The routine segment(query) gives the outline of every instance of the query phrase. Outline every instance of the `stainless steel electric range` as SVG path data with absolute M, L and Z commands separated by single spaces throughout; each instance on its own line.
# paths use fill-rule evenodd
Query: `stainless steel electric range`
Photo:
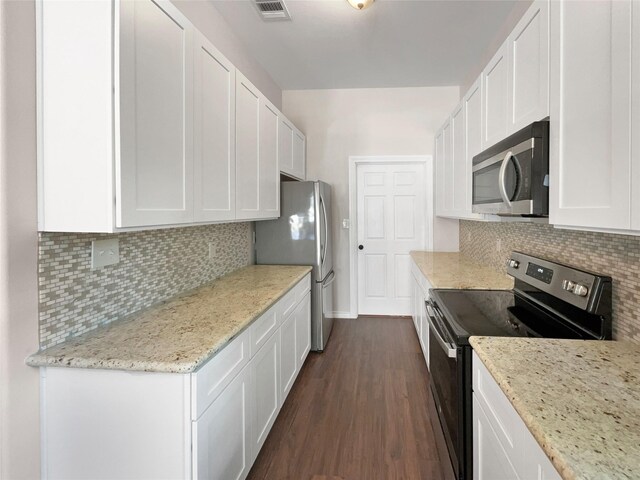
M 514 290 L 467 290 L 433 289 L 427 305 L 430 326 L 429 351 L 432 395 L 453 471 L 454 479 L 465 480 L 472 479 L 472 381 L 470 336 L 501 336 L 605 340 L 611 338 L 611 278 L 520 253 L 515 251 L 507 262 L 507 271 L 515 280 Z

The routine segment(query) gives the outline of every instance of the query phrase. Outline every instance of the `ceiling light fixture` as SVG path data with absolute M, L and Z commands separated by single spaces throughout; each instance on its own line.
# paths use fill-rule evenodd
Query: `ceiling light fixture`
M 375 2 L 375 0 L 347 0 L 350 5 L 356 9 L 361 10 L 365 9 Z

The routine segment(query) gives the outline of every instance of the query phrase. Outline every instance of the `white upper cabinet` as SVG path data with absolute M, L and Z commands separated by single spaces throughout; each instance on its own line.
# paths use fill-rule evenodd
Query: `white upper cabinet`
M 116 178 L 117 227 L 123 227 L 185 223 L 193 221 L 192 119 L 193 113 L 193 28 L 186 18 L 169 3 L 156 3 L 150 0 L 120 2 L 119 57 L 119 95 L 120 139 L 119 160 L 119 173 Z
M 507 44 L 503 44 L 484 70 L 482 74 L 482 90 L 483 94 L 482 101 L 483 121 L 481 126 L 482 130 L 482 148 L 483 150 L 502 140 L 507 136 L 509 80 L 509 73 L 510 69 Z
M 207 222 L 273 218 L 279 216 L 279 112 L 168 0 L 81 0 L 55 1 L 37 0 L 38 34 L 38 192 L 39 230 L 66 232 L 108 232 Z M 289 121 L 291 168 L 296 178 L 304 178 L 304 137 Z
M 510 80 L 508 100 L 508 129 L 511 134 L 535 121 L 539 121 L 549 115 L 549 0 L 536 0 L 524 15 L 508 38 L 507 43 L 509 51 L 510 65 Z
M 435 184 L 435 196 L 434 194 L 435 211 L 436 215 L 441 216 L 445 213 L 444 202 L 444 180 L 445 176 L 444 167 L 444 132 L 442 128 L 437 133 L 434 139 L 434 149 L 435 157 L 434 162 L 435 170 L 434 174 Z
M 306 180 L 306 138 L 301 132 L 294 127 L 293 138 L 293 168 L 292 175 L 302 180 Z
M 444 209 L 443 214 L 448 215 L 453 214 L 453 191 L 454 179 L 452 165 L 452 135 L 451 120 L 449 119 L 445 124 L 442 131 L 443 135 L 443 155 L 442 162 L 444 169 L 444 176 L 443 201 Z
M 640 206 L 640 187 L 640 48 L 632 48 L 632 93 L 632 143 L 631 151 L 632 153 L 632 184 L 634 187 L 632 193 L 632 205 L 636 206 L 632 212 L 632 229 L 640 232 Z M 640 9 L 638 3 L 635 2 L 632 13 L 632 45 L 636 46 L 640 46 Z
M 236 91 L 236 219 L 256 219 L 277 217 L 279 213 L 278 139 L 278 112 L 243 75 L 237 72 Z
M 467 205 L 466 175 L 471 171 L 467 168 L 465 127 L 465 114 L 464 103 L 460 103 L 455 109 L 451 117 L 451 154 L 450 163 L 445 167 L 445 171 L 451 170 L 452 182 L 451 187 L 452 193 L 453 213 L 457 215 L 463 215 L 470 212 L 471 204 Z
M 231 220 L 235 218 L 235 117 L 235 67 L 201 34 L 197 34 L 195 38 L 196 45 L 195 52 L 194 153 L 194 211 L 195 221 L 214 221 Z
M 465 147 L 463 179 L 459 181 L 459 188 L 464 190 L 465 201 L 464 208 L 462 212 L 465 218 L 476 219 L 483 218 L 482 215 L 472 213 L 472 165 L 473 157 L 482 151 L 481 143 L 482 107 L 482 101 L 481 78 L 478 78 L 470 88 L 463 100 Z
M 278 110 L 263 98 L 260 109 L 259 165 L 259 214 L 257 218 L 275 218 L 279 216 L 279 187 L 280 183 L 278 161 L 278 125 L 279 121 L 278 116 Z
M 237 218 L 253 219 L 258 215 L 259 207 L 259 144 L 260 102 L 260 93 L 244 76 L 237 72 L 236 93 L 236 206 Z
M 631 115 L 633 102 L 637 111 L 638 98 L 632 96 L 632 85 L 636 90 L 640 78 L 632 78 L 632 36 L 631 27 L 632 11 L 639 5 L 631 0 L 616 0 L 593 2 L 564 1 L 551 3 L 551 76 L 550 173 L 550 223 L 581 227 L 625 230 L 631 228 L 631 146 L 632 134 Z M 637 227 L 637 217 L 640 213 L 636 207 L 634 211 Z M 633 127 L 636 138 L 639 125 Z M 637 191 L 640 186 L 637 182 L 633 187 Z
M 305 142 L 305 137 L 284 115 L 280 113 L 279 122 L 279 167 L 280 171 L 290 177 L 302 180 L 306 180 L 306 165 Z

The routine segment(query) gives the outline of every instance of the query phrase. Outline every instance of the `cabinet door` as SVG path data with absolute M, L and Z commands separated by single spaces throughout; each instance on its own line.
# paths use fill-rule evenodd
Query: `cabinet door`
M 297 370 L 300 371 L 310 351 L 311 343 L 311 294 L 307 293 L 296 309 L 296 350 L 298 358 L 297 365 Z
M 451 118 L 451 162 L 450 167 L 453 176 L 452 183 L 453 209 L 453 213 L 457 216 L 463 217 L 470 213 L 471 204 L 467 200 L 467 174 L 470 175 L 470 171 L 467 167 L 465 127 L 466 125 L 464 103 L 460 103 L 453 112 Z
M 631 26 L 632 0 L 613 0 L 595 2 L 581 1 L 551 2 L 551 70 L 550 179 L 550 223 L 562 225 L 629 230 L 631 221 L 630 203 L 631 199 L 631 61 Z
M 482 215 L 472 213 L 472 179 L 473 157 L 482 151 L 481 141 L 482 137 L 482 99 L 481 78 L 478 78 L 468 91 L 463 100 L 464 110 L 465 134 L 465 157 L 464 162 L 465 174 L 464 172 L 466 197 L 465 200 L 465 217 L 470 218 L 482 218 Z
M 305 150 L 306 140 L 304 135 L 296 129 L 294 129 L 293 136 L 293 172 L 294 176 L 302 180 L 306 180 L 306 148 Z
M 502 446 L 482 408 L 473 394 L 473 476 L 474 480 L 518 480 L 519 478 L 514 467 Z
M 193 479 L 244 479 L 247 475 L 253 462 L 251 435 L 251 368 L 247 365 L 226 388 L 197 421 L 193 422 L 192 434 L 193 438 Z
M 194 134 L 194 221 L 211 221 L 230 220 L 235 218 L 235 145 L 234 141 L 235 129 L 235 67 L 201 34 L 196 34 L 195 43 L 194 95 L 195 99 Z
M 445 192 L 444 183 L 445 176 L 444 169 L 444 131 L 442 128 L 436 135 L 434 141 L 434 151 L 435 159 L 434 163 L 435 169 L 434 175 L 435 183 L 435 193 L 434 197 L 435 209 L 435 214 L 439 216 L 444 215 L 445 211 L 444 204 L 444 190 Z
M 278 156 L 279 168 L 281 172 L 291 176 L 294 174 L 293 163 L 293 136 L 294 128 L 286 118 L 281 114 L 279 118 L 278 133 L 279 141 Z
M 509 50 L 510 66 L 509 118 L 508 133 L 512 133 L 535 121 L 539 121 L 549 115 L 549 0 L 536 0 L 528 10 L 510 35 L 507 41 Z
M 295 313 L 291 313 L 284 321 L 280 328 L 280 379 L 281 393 L 280 398 L 282 404 L 291 390 L 297 375 L 298 367 L 298 362 L 296 349 L 297 333 L 296 335 L 297 317 Z
M 240 72 L 236 72 L 236 219 L 252 219 L 257 217 L 259 209 L 259 180 L 260 176 L 259 151 L 260 93 Z
M 485 149 L 504 139 L 507 135 L 508 107 L 509 79 L 509 62 L 507 45 L 505 42 L 494 56 L 485 69 L 482 74 L 483 109 L 484 120 L 482 123 L 483 130 L 482 141 L 482 149 Z
M 278 135 L 278 113 L 274 106 L 262 99 L 261 98 L 259 129 L 259 211 L 256 218 L 277 218 L 279 215 L 279 189 L 278 144 L 279 140 Z
M 633 203 L 634 207 L 632 211 L 632 229 L 640 232 L 640 48 L 636 48 L 631 50 L 633 54 L 632 61 L 632 148 L 632 181 Z M 640 5 L 635 2 L 632 14 L 632 45 L 640 46 Z
M 116 115 L 119 120 L 119 128 L 116 133 L 116 223 L 118 227 L 131 227 L 149 225 L 177 224 L 193 221 L 193 35 L 194 29 L 184 16 L 168 1 L 141 0 L 137 1 L 115 2 L 119 9 L 119 64 L 115 74 L 119 76 L 119 99 Z
M 451 121 L 449 119 L 443 128 L 443 137 L 444 153 L 443 157 L 444 177 L 444 190 L 443 194 L 444 198 L 444 214 L 450 217 L 453 213 L 454 201 L 454 177 L 452 157 L 452 134 Z
M 280 337 L 276 331 L 261 348 L 252 359 L 250 365 L 252 369 L 253 383 L 253 454 L 255 459 L 267 436 L 278 414 L 280 405 L 280 390 L 279 386 L 280 366 Z

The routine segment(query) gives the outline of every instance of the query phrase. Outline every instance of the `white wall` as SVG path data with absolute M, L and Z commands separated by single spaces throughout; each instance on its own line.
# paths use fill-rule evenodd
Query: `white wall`
M 249 53 L 212 3 L 205 0 L 171 0 L 181 11 L 214 45 L 224 55 L 278 108 L 281 109 L 282 97 L 282 90 L 262 67 Z
M 307 135 L 307 166 L 309 179 L 319 179 L 331 184 L 333 188 L 333 211 L 334 268 L 337 276 L 334 285 L 334 311 L 344 314 L 350 311 L 349 298 L 349 231 L 342 228 L 342 219 L 348 218 L 348 157 L 355 155 L 432 155 L 434 135 L 459 100 L 459 87 L 426 87 L 420 88 L 348 89 L 332 90 L 300 90 L 283 92 L 283 112 Z M 458 222 L 454 220 L 436 219 L 434 226 L 434 250 L 458 250 Z
M 40 478 L 39 391 L 38 370 L 24 365 L 24 359 L 38 348 L 37 276 L 36 133 L 35 74 L 35 10 L 33 1 L 0 1 L 0 478 L 13 480 Z

